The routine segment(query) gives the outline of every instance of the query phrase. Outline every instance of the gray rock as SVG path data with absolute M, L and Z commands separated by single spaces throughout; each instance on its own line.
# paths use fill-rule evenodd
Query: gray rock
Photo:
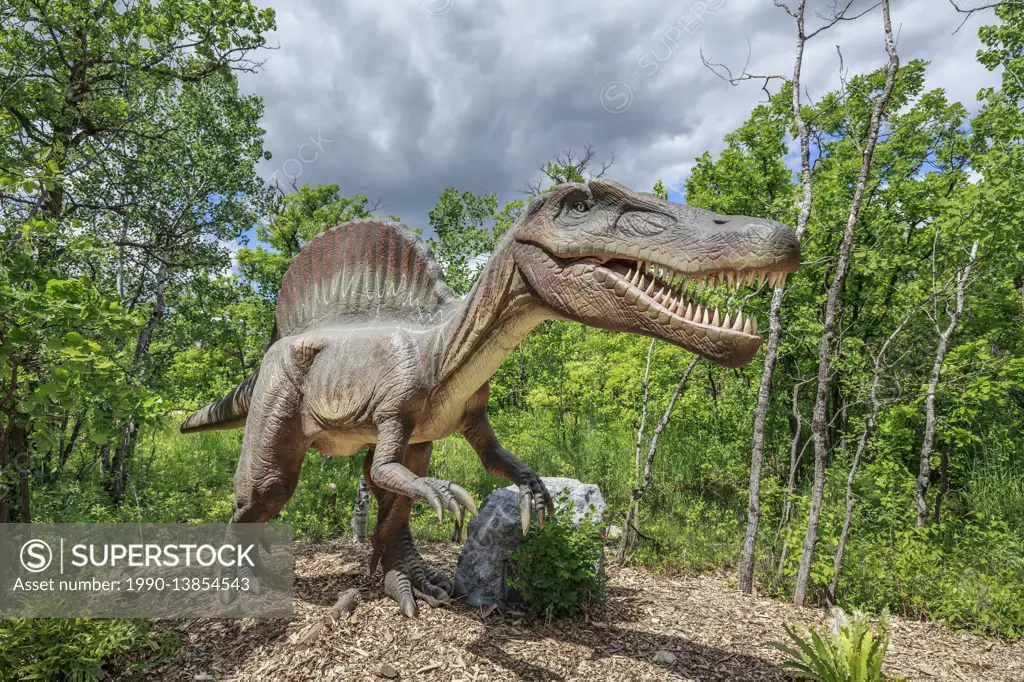
M 480 509 L 480 517 L 469 521 L 466 541 L 460 553 L 456 577 L 468 590 L 467 603 L 474 605 L 506 604 L 518 601 L 515 595 L 510 593 L 507 583 L 509 559 L 523 541 L 517 486 L 510 486 L 495 491 L 488 495 Z M 599 524 L 606 507 L 599 486 L 568 478 L 552 477 L 542 479 L 555 501 L 557 514 L 571 514 L 573 526 L 579 523 L 587 516 Z M 562 499 L 567 494 L 567 502 Z

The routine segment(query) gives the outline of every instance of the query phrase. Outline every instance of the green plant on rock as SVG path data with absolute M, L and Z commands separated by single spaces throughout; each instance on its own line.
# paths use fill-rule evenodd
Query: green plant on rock
M 887 612 L 883 612 L 877 633 L 873 630 L 867 617 L 863 612 L 855 611 L 848 617 L 841 609 L 835 608 L 831 620 L 830 627 L 820 633 L 814 629 L 801 625 L 785 626 L 787 633 L 792 641 L 792 645 L 773 642 L 769 644 L 795 659 L 784 662 L 784 666 L 792 670 L 797 677 L 822 682 L 881 682 L 887 679 L 881 671 L 890 638 Z
M 593 510 L 577 523 L 573 523 L 572 513 L 560 504 L 562 512 L 547 521 L 543 531 L 534 526 L 511 558 L 509 585 L 520 593 L 533 611 L 544 614 L 547 619 L 565 615 L 573 615 L 593 604 L 603 603 L 606 579 L 601 559 L 603 550 L 600 540 L 599 524 L 592 520 Z

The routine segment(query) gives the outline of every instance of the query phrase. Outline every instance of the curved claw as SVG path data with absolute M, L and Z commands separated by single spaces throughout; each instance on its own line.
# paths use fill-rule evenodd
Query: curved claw
M 522 527 L 524 537 L 527 535 L 530 527 L 531 519 L 532 495 L 530 492 L 523 492 L 520 496 L 520 503 Z
M 479 514 L 472 495 L 460 486 L 453 483 L 449 483 L 449 490 L 454 498 L 460 505 L 468 510 L 472 516 L 478 518 Z
M 390 570 L 385 577 L 384 584 L 384 590 L 386 595 L 396 600 L 403 615 L 410 618 L 416 618 L 418 615 L 418 609 L 416 605 L 415 598 L 411 584 L 408 578 L 403 574 L 395 570 Z
M 428 486 L 427 488 L 428 492 L 426 496 L 426 499 L 428 503 L 433 509 L 437 515 L 439 521 L 443 521 L 443 508 L 441 502 L 440 496 Z
M 461 600 L 467 597 L 469 593 L 467 586 L 457 579 L 452 581 L 452 588 L 450 591 L 452 598 L 457 600 Z
M 446 594 L 442 597 L 435 597 L 417 588 L 413 589 L 415 597 L 421 598 L 428 603 L 431 607 L 448 606 L 452 605 L 451 599 Z

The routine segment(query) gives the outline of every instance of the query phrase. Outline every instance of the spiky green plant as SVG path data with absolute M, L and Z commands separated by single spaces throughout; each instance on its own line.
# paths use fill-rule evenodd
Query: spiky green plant
M 890 637 L 887 613 L 882 614 L 877 635 L 864 612 L 856 611 L 848 617 L 840 608 L 833 611 L 830 627 L 821 632 L 803 625 L 785 626 L 787 633 L 792 641 L 792 645 L 772 641 L 770 645 L 791 656 L 793 660 L 785 661 L 784 666 L 792 670 L 797 677 L 822 682 L 881 682 L 887 679 L 881 672 Z

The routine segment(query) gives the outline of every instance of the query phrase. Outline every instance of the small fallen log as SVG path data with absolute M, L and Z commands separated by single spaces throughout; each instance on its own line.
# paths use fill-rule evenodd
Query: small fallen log
M 331 624 L 347 617 L 354 611 L 361 599 L 358 589 L 352 588 L 340 594 L 335 604 L 330 608 L 326 614 L 300 634 L 294 642 L 294 650 L 298 652 L 308 649 L 326 627 Z

